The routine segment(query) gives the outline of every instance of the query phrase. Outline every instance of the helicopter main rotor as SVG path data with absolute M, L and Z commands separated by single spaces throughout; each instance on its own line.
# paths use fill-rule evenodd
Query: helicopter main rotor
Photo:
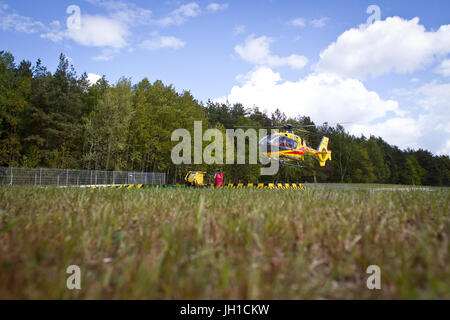
M 306 130 L 301 130 L 304 128 L 309 128 L 316 127 L 316 125 L 299 125 L 295 126 L 291 124 L 283 124 L 285 125 L 277 126 L 234 126 L 234 128 L 246 128 L 265 129 L 283 129 L 287 131 L 291 131 L 296 130 L 304 132 L 309 132 Z M 336 125 L 350 124 L 349 123 L 351 122 L 345 122 L 341 123 L 336 123 Z M 331 124 L 325 123 L 329 126 L 329 125 L 333 125 L 335 124 Z
M 238 126 L 234 126 L 234 128 L 246 128 L 265 129 L 283 129 L 286 131 L 293 131 L 294 129 L 300 131 L 305 132 L 309 132 L 305 130 L 302 130 L 302 128 L 315 127 L 315 125 L 294 126 L 292 124 L 285 124 L 281 126 Z

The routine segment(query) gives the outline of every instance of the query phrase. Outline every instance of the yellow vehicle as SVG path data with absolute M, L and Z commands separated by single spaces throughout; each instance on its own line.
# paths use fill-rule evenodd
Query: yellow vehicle
M 205 176 L 207 172 L 201 171 L 189 171 L 185 178 L 186 187 L 187 186 L 192 186 L 194 187 L 205 186 L 204 181 L 204 176 Z

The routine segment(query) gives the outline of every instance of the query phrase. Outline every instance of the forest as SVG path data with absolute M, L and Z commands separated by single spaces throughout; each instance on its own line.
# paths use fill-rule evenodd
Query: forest
M 55 72 L 50 72 L 39 59 L 33 64 L 28 61 L 15 62 L 14 56 L 10 52 L 0 51 L 0 166 L 34 168 L 40 167 L 74 169 L 158 172 L 166 172 L 169 182 L 182 182 L 187 170 L 205 170 L 212 174 L 218 169 L 223 170 L 226 182 L 254 182 L 258 181 L 372 183 L 415 185 L 450 186 L 450 160 L 448 155 L 437 156 L 426 150 L 402 150 L 378 137 L 356 137 L 350 134 L 341 125 L 314 124 L 306 114 L 291 119 L 278 110 L 271 115 L 255 106 L 212 102 L 200 102 L 188 91 L 178 92 L 174 86 L 165 84 L 160 81 L 151 82 L 146 78 L 134 85 L 126 76 L 111 85 L 104 76 L 95 84 L 90 84 L 85 73 L 79 75 L 64 54 L 60 55 L 59 64 Z M 236 126 L 271 126 L 289 123 L 296 125 L 316 125 L 301 135 L 311 147 L 317 147 L 322 136 L 327 136 L 331 139 L 329 147 L 333 152 L 333 160 L 322 169 L 312 157 L 305 161 L 305 168 L 282 167 L 276 176 L 259 176 L 260 165 L 174 165 L 171 160 L 171 149 L 177 143 L 171 141 L 172 132 L 181 127 L 193 132 L 194 120 L 203 121 L 203 129 L 217 128 L 224 132 Z

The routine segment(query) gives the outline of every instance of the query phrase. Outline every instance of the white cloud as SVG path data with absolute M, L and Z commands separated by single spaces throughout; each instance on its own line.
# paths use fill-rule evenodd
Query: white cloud
M 377 93 L 367 90 L 360 81 L 352 79 L 345 79 L 333 74 L 314 74 L 295 82 L 281 80 L 280 74 L 273 72 L 270 68 L 261 67 L 254 70 L 245 76 L 245 83 L 241 86 L 234 86 L 229 95 L 220 99 L 221 102 L 227 100 L 232 103 L 240 102 L 249 107 L 255 105 L 272 113 L 277 107 L 288 115 L 294 117 L 301 115 L 309 115 L 316 123 L 331 122 L 348 122 L 369 123 L 374 120 L 384 117 L 390 112 L 401 115 L 397 102 L 390 100 L 382 100 Z
M 373 135 L 377 137 L 380 136 L 389 143 L 397 146 L 403 149 L 410 148 L 417 149 L 419 146 L 418 141 L 418 137 L 422 135 L 420 128 L 416 119 L 409 117 L 393 117 L 383 122 L 374 124 L 367 124 L 363 125 L 359 124 L 353 124 L 348 127 L 349 132 L 357 136 L 363 135 L 367 137 Z
M 62 31 L 61 24 L 59 21 L 52 21 L 49 26 L 49 30 L 46 30 L 49 32 L 41 34 L 41 38 L 45 38 L 49 39 L 54 42 L 58 42 L 64 39 L 64 32 Z
M 35 33 L 44 29 L 45 29 L 45 25 L 41 22 L 32 18 L 25 16 L 23 16 L 14 11 L 10 11 L 8 5 L 0 1 L 0 28 L 5 31 L 12 30 L 18 32 L 29 33 L 27 34 Z
M 241 58 L 249 62 L 257 65 L 261 65 L 273 67 L 284 66 L 289 66 L 295 69 L 301 69 L 307 64 L 308 60 L 306 57 L 293 54 L 289 56 L 284 57 L 280 57 L 276 55 L 272 55 L 270 48 L 270 44 L 274 41 L 270 38 L 265 36 L 258 37 L 260 38 L 255 38 L 254 35 L 250 35 L 246 40 L 244 44 L 239 45 L 235 47 L 235 52 L 238 53 Z
M 152 11 L 141 7 L 139 7 L 135 4 L 130 2 L 110 0 L 87 0 L 92 4 L 104 8 L 110 12 L 113 19 L 118 20 L 124 23 L 132 25 L 143 24 L 147 24 L 151 23 Z
M 304 18 L 299 17 L 289 21 L 289 23 L 290 25 L 296 27 L 306 27 L 307 24 L 309 24 L 317 28 L 321 28 L 325 27 L 327 22 L 330 19 L 326 17 L 323 17 L 318 19 L 314 19 L 309 21 Z
M 102 49 L 100 54 L 91 58 L 95 61 L 111 61 L 115 55 L 119 53 L 121 49 L 129 46 L 132 34 L 130 30 L 133 27 L 139 25 L 147 25 L 153 23 L 151 10 L 139 7 L 133 3 L 124 1 L 108 0 L 86 0 L 96 6 L 104 8 L 108 13 L 105 15 L 81 15 L 81 28 L 77 29 L 71 28 L 63 28 L 59 21 L 55 21 L 50 24 L 49 31 L 40 36 L 56 42 L 66 39 L 70 39 L 81 45 L 93 47 L 101 47 Z M 134 49 L 130 47 L 127 52 L 132 52 Z
M 173 11 L 166 17 L 158 20 L 155 20 L 152 22 L 160 26 L 165 27 L 172 25 L 179 25 L 185 22 L 189 18 L 196 17 L 201 13 L 201 9 L 197 3 L 192 2 L 181 6 L 177 9 Z
M 109 61 L 124 48 L 128 47 L 128 52 L 132 52 L 133 48 L 129 47 L 133 40 L 131 28 L 140 25 L 157 24 L 166 26 L 172 24 L 181 24 L 188 18 L 197 16 L 200 12 L 199 6 L 194 2 L 183 5 L 173 11 L 165 19 L 157 20 L 152 19 L 152 11 L 138 6 L 134 3 L 117 0 L 87 0 L 90 4 L 106 9 L 107 13 L 103 15 L 95 15 L 81 14 L 81 24 L 79 28 L 68 28 L 65 23 L 54 21 L 47 25 L 28 17 L 22 16 L 15 12 L 10 11 L 8 6 L 0 1 L 0 29 L 7 30 L 14 30 L 29 33 L 40 32 L 40 36 L 55 42 L 66 40 L 71 40 L 83 46 L 102 48 L 101 53 L 93 57 L 93 61 Z M 179 48 L 185 46 L 184 42 L 174 37 L 162 36 L 144 41 L 140 44 L 150 50 L 163 47 Z
M 110 48 L 104 48 L 100 51 L 102 52 L 98 55 L 93 57 L 91 60 L 104 62 L 113 60 L 114 56 L 119 53 L 120 49 Z
M 81 15 L 81 27 L 79 28 L 61 29 L 61 24 L 55 20 L 52 24 L 52 30 L 46 33 L 41 35 L 41 37 L 50 39 L 55 42 L 61 41 L 63 39 L 70 39 L 81 45 L 96 47 L 101 47 L 122 48 L 128 45 L 126 38 L 129 34 L 128 27 L 122 22 L 103 16 Z
M 436 57 L 450 53 L 450 25 L 441 26 L 438 31 L 426 31 L 424 27 L 419 24 L 419 19 L 406 20 L 399 17 L 390 17 L 385 20 L 376 22 L 370 26 L 362 25 L 344 32 L 339 38 L 320 54 L 320 60 L 317 65 L 317 71 L 334 72 L 344 76 L 348 76 L 362 79 L 369 75 L 376 77 L 391 72 L 402 74 L 409 73 L 423 68 L 434 61 Z
M 92 73 L 88 73 L 87 76 L 88 76 L 87 79 L 90 85 L 92 85 L 96 84 L 96 82 L 102 78 L 100 75 Z
M 439 84 L 435 81 L 424 85 L 415 91 L 421 98 L 417 102 L 426 110 L 432 110 L 443 117 L 448 121 L 450 118 L 450 110 L 449 106 L 450 98 L 450 83 Z
M 303 18 L 297 18 L 292 20 L 288 23 L 291 25 L 297 27 L 305 27 L 306 25 L 306 20 Z
M 350 127 L 350 131 L 355 134 L 363 133 L 368 137 L 370 134 L 384 137 L 389 143 L 397 145 L 402 148 L 417 148 L 427 149 L 437 154 L 443 154 L 450 155 L 450 127 L 448 123 L 450 119 L 450 109 L 447 102 L 450 101 L 450 83 L 439 84 L 435 82 L 431 82 L 417 89 L 411 90 L 405 90 L 404 94 L 410 97 L 412 101 L 416 101 L 418 109 L 417 115 L 407 117 L 405 116 L 392 118 L 383 123 L 364 125 L 355 125 Z
M 314 27 L 318 28 L 322 28 L 326 26 L 326 24 L 329 19 L 330 18 L 324 17 L 321 18 L 312 20 L 311 23 Z
M 445 77 L 449 77 L 450 75 L 450 59 L 445 59 L 447 60 L 442 61 L 440 65 L 435 69 L 435 72 L 440 74 Z
M 168 48 L 177 49 L 181 48 L 185 46 L 185 42 L 175 37 L 171 36 L 161 36 L 157 33 L 153 33 L 151 39 L 145 40 L 140 44 L 140 47 L 149 50 L 154 50 L 164 48 Z
M 419 88 L 416 92 L 419 96 L 418 104 L 422 107 L 423 112 L 420 113 L 419 118 L 419 124 L 422 131 L 422 135 L 419 138 L 420 145 L 430 149 L 439 154 L 445 154 L 450 155 L 450 128 L 449 124 L 450 120 L 450 110 L 449 106 L 450 96 L 450 83 L 440 84 L 433 82 Z
M 173 15 L 178 15 L 188 17 L 194 17 L 198 16 L 201 12 L 201 11 L 198 4 L 193 2 L 190 3 L 185 5 L 183 5 L 174 11 L 173 10 Z
M 217 3 L 212 3 L 207 6 L 207 10 L 211 12 L 215 12 L 227 9 L 229 5 L 228 3 L 221 4 Z
M 433 82 L 408 92 L 408 96 L 416 103 L 417 112 L 413 113 L 401 109 L 397 101 L 382 99 L 376 92 L 370 91 L 359 80 L 341 77 L 335 74 L 315 73 L 295 82 L 283 80 L 279 74 L 266 67 L 260 67 L 237 79 L 243 84 L 233 87 L 228 95 L 215 100 L 221 102 L 242 103 L 247 107 L 257 106 L 270 112 L 274 111 L 278 108 L 289 116 L 294 117 L 301 115 L 308 115 L 318 124 L 325 123 L 351 122 L 347 129 L 353 134 L 358 135 L 363 134 L 367 137 L 371 135 L 379 136 L 389 143 L 398 146 L 403 149 L 410 148 L 424 148 L 438 154 L 450 154 L 450 127 L 448 123 L 450 119 L 450 109 L 447 104 L 450 99 L 450 83 L 441 84 Z
M 234 36 L 235 35 L 240 35 L 245 33 L 246 31 L 246 26 L 244 25 L 236 25 L 233 31 Z

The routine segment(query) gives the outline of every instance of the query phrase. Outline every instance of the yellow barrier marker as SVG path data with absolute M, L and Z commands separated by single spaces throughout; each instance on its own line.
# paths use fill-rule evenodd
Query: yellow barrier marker
M 260 183 L 254 184 L 256 183 L 240 183 L 236 184 L 230 183 L 223 186 L 223 188 L 236 189 L 248 188 L 267 189 L 271 189 L 282 190 L 280 189 L 288 190 L 292 189 L 299 190 L 304 190 L 308 189 L 300 184 L 290 183 Z M 126 189 L 128 190 L 134 188 L 140 189 L 144 187 L 144 184 L 140 184 L 136 185 L 126 185 L 104 186 L 90 186 L 89 189 L 108 189 L 106 188 L 115 189 Z M 214 184 L 209 184 L 208 187 L 215 188 Z M 175 185 L 178 186 L 184 186 L 182 185 Z

